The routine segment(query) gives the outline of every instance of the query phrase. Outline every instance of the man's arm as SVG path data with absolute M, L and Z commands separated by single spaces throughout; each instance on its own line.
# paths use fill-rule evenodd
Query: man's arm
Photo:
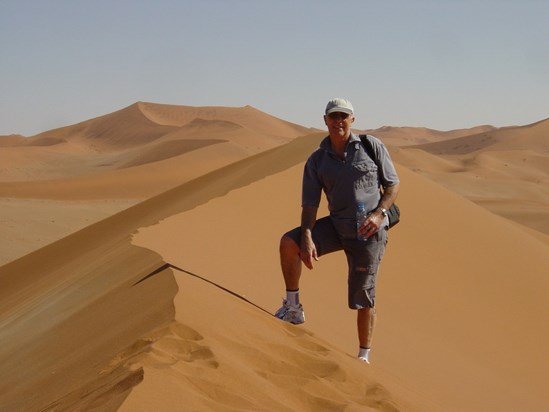
M 301 236 L 300 255 L 301 259 L 307 268 L 313 269 L 313 259 L 318 261 L 317 251 L 312 238 L 312 230 L 315 224 L 317 215 L 318 208 L 313 206 L 302 206 L 301 223 Z
M 358 233 L 366 238 L 370 237 L 374 234 L 379 230 L 384 219 L 383 213 L 381 211 L 382 208 L 388 210 L 392 206 L 396 199 L 398 194 L 399 188 L 399 184 L 395 184 L 395 185 L 384 188 L 382 196 L 377 208 L 372 212 L 364 222 L 364 224 L 358 229 Z
M 380 212 L 381 207 L 382 208 L 387 210 L 392 206 L 396 199 L 398 194 L 399 188 L 399 184 L 395 184 L 395 185 L 385 188 L 384 189 L 381 199 L 378 205 L 378 209 L 375 210 L 379 212 Z

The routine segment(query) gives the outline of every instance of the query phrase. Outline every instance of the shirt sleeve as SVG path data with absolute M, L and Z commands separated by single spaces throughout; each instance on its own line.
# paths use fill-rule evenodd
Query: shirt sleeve
M 302 185 L 302 206 L 308 206 L 319 207 L 322 193 L 322 185 L 317 172 L 315 157 L 316 152 L 310 156 L 305 165 L 304 169 Z

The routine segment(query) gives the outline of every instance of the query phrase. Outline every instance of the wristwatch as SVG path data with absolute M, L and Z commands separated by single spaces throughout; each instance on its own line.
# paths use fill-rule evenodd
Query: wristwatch
M 380 207 L 379 209 L 384 217 L 387 217 L 387 209 Z

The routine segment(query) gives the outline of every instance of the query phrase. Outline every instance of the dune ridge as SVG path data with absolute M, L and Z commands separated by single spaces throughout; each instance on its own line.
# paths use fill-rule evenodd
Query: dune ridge
M 45 191 L 38 187 L 49 185 L 61 188 L 66 180 L 76 180 L 78 184 L 84 187 L 81 191 L 89 192 L 88 181 L 98 175 L 101 181 L 107 174 L 106 181 L 119 171 L 124 174 L 124 169 L 154 163 L 153 167 L 164 168 L 155 178 L 160 185 L 157 194 L 174 186 L 172 182 L 162 184 L 161 175 L 166 175 L 168 180 L 179 171 L 193 177 L 192 169 L 201 163 L 212 164 L 208 169 L 200 168 L 200 174 L 210 171 L 246 157 L 288 142 L 297 136 L 309 133 L 309 129 L 277 119 L 250 107 L 240 108 L 194 108 L 182 106 L 159 105 L 139 102 L 118 111 L 73 125 L 49 131 L 24 139 L 24 146 L 7 146 L 0 153 L 0 195 L 4 197 L 32 197 L 33 193 Z M 195 152 L 192 157 L 187 156 L 175 172 L 167 173 L 175 164 L 162 167 L 162 161 L 187 155 L 191 151 Z M 225 144 L 226 148 L 219 150 L 219 155 L 225 152 L 226 156 L 213 156 L 211 152 L 199 150 L 213 144 Z M 170 118 L 177 115 L 178 122 L 166 126 L 149 119 L 154 112 L 155 118 Z M 141 198 L 151 197 L 150 185 L 144 185 L 150 189 Z M 49 198 L 58 198 L 58 192 L 49 194 Z M 51 143 L 46 147 L 42 144 L 46 140 Z M 185 181 L 179 177 L 179 183 Z
M 401 127 L 385 126 L 375 129 L 369 129 L 362 131 L 357 131 L 358 133 L 371 134 L 383 140 L 388 145 L 402 147 L 412 146 L 449 140 L 480 133 L 492 131 L 498 128 L 488 125 L 482 125 L 464 129 L 458 129 L 446 131 L 431 129 L 423 127 Z
M 402 164 L 486 208 L 492 212 L 524 225 L 545 235 L 549 234 L 549 145 L 549 120 L 547 119 L 529 125 L 503 128 L 434 143 L 404 147 L 392 152 L 395 159 Z
M 244 158 L 285 143 L 311 130 L 275 118 L 250 107 L 242 108 L 197 108 L 139 102 L 112 113 L 26 138 L 19 136 L 0 136 L 0 199 L 0 213 L 3 217 L 4 234 L 0 246 L 4 252 L 0 259 L 0 264 L 21 256 L 85 226 L 140 201 L 156 195 L 209 172 Z M 172 125 L 159 124 L 153 120 L 178 115 L 180 120 Z M 85 216 L 76 216 L 74 211 L 87 209 Z M 62 202 L 66 202 L 65 214 Z M 101 207 L 94 209 L 101 202 Z
M 416 147 L 434 154 L 467 154 L 472 152 L 489 148 L 494 149 L 513 149 L 534 150 L 541 149 L 543 152 L 549 150 L 549 144 L 546 138 L 549 128 L 549 119 L 545 119 L 529 125 L 508 127 L 474 133 L 438 142 L 423 144 Z

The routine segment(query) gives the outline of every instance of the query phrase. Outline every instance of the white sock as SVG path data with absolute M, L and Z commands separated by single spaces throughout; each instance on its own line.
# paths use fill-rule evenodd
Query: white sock
M 299 301 L 299 290 L 291 290 L 293 291 L 287 290 L 286 293 L 286 299 L 289 304 L 294 307 L 298 307 L 300 302 Z
M 364 361 L 364 362 L 369 363 L 369 358 L 370 348 L 366 348 L 360 347 L 359 349 L 358 358 L 359 358 Z

